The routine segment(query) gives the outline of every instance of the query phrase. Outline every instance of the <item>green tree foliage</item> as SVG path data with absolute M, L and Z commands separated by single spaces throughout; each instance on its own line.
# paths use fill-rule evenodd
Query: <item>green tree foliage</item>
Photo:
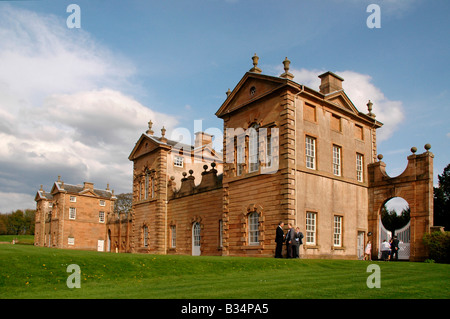
M 382 209 L 381 214 L 382 222 L 385 228 L 390 231 L 394 234 L 395 230 L 398 229 L 402 228 L 404 226 L 409 222 L 410 218 L 410 209 L 409 207 L 402 210 L 401 214 L 399 216 L 395 210 L 388 210 L 385 204 Z
M 132 207 L 132 193 L 123 193 L 115 196 L 117 197 L 117 198 L 114 205 L 114 211 L 118 216 L 119 212 L 122 216 L 127 216 L 130 211 Z
M 7 235 L 33 235 L 35 227 L 35 210 L 28 209 L 24 211 L 17 210 L 8 214 L 0 214 L 0 234 Z
M 450 163 L 444 169 L 442 175 L 438 175 L 438 187 L 434 187 L 434 225 L 439 226 L 444 226 L 446 230 L 450 230 Z
M 428 249 L 429 253 L 429 257 L 437 262 L 442 263 L 450 263 L 450 232 L 442 232 L 439 231 L 428 234 L 425 234 L 423 239 L 425 245 Z

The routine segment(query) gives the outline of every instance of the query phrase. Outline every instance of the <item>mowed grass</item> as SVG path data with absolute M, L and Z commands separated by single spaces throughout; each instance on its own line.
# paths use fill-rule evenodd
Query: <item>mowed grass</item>
M 103 298 L 198 299 L 257 299 L 360 298 L 364 299 L 375 298 L 431 298 L 448 299 L 450 295 L 450 265 L 421 263 L 399 262 L 392 263 L 345 260 L 292 260 L 267 258 L 215 257 L 202 256 L 198 257 L 184 256 L 129 254 L 121 254 L 55 249 L 21 245 L 1 244 L 0 249 L 0 298 L 74 298 Z M 376 264 L 380 266 L 381 274 L 381 288 L 368 288 L 366 284 L 367 279 L 372 273 L 367 271 L 368 264 Z M 66 267 L 71 264 L 77 264 L 80 268 L 81 288 L 68 288 L 66 282 L 69 274 Z

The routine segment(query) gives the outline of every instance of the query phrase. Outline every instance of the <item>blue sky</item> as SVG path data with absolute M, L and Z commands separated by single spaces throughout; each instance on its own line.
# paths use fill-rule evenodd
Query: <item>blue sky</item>
M 384 155 L 388 173 L 393 176 L 400 174 L 406 166 L 411 147 L 416 146 L 421 154 L 424 144 L 430 143 L 435 156 L 434 171 L 436 177 L 450 161 L 450 84 L 449 75 L 450 42 L 449 1 L 404 0 L 365 1 L 351 0 L 294 1 L 233 0 L 130 1 L 1 1 L 0 7 L 0 213 L 34 206 L 33 198 L 41 183 L 47 190 L 60 174 L 66 183 L 81 183 L 88 179 L 103 189 L 108 181 L 117 193 L 130 191 L 132 167 L 127 158 L 140 134 L 146 130 L 147 121 L 152 117 L 156 133 L 164 125 L 169 133 L 176 127 L 185 127 L 193 131 L 194 120 L 203 120 L 203 128 L 215 127 L 222 128 L 222 122 L 213 115 L 223 102 L 228 88 L 232 89 L 252 66 L 251 56 L 256 52 L 260 58 L 259 66 L 265 74 L 279 76 L 282 72 L 282 62 L 286 56 L 291 60 L 291 71 L 295 76 L 294 80 L 318 90 L 318 75 L 329 70 L 342 76 L 344 89 L 360 111 L 366 111 L 367 99 L 374 101 L 374 112 L 385 125 L 379 132 L 378 152 Z M 66 7 L 72 3 L 78 4 L 81 10 L 81 28 L 68 29 Z M 379 4 L 381 12 L 381 29 L 367 28 L 367 5 Z

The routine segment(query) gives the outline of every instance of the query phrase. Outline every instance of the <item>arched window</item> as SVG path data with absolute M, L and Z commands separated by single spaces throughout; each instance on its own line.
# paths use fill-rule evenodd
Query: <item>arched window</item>
M 259 245 L 259 215 L 257 211 L 250 213 L 248 216 L 248 227 L 249 245 Z

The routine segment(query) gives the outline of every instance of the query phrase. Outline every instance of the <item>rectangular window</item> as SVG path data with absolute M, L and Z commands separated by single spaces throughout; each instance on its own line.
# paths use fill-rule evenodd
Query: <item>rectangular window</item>
M 155 181 L 153 177 L 151 180 L 151 198 L 154 198 L 155 196 Z
M 238 176 L 242 175 L 244 171 L 245 157 L 244 148 L 240 145 L 238 145 L 236 150 L 237 162 L 237 166 L 236 175 Z
M 356 173 L 357 179 L 359 182 L 363 182 L 364 178 L 363 179 L 363 174 L 364 156 L 361 154 L 357 153 L 356 156 Z
M 99 214 L 99 221 L 100 223 L 104 223 L 105 221 L 105 213 L 104 211 L 100 211 Z
M 105 206 L 105 200 L 100 200 L 99 203 L 100 206 Z
M 170 227 L 171 233 L 171 248 L 175 248 L 176 246 L 176 227 L 175 225 L 171 225 Z
M 183 167 L 184 159 L 182 156 L 174 156 L 174 166 L 177 167 Z
M 309 245 L 316 245 L 316 221 L 317 213 L 311 212 L 307 212 L 306 215 L 306 244 Z
M 332 114 L 331 118 L 331 122 L 330 125 L 332 130 L 339 131 L 340 133 L 341 129 L 341 117 L 340 117 L 336 115 Z
M 147 199 L 148 198 L 149 190 L 149 179 L 150 177 L 148 171 L 145 176 L 145 180 L 144 193 L 144 199 Z
M 315 148 L 316 143 L 316 139 L 312 137 L 308 136 L 306 136 L 305 146 L 306 162 L 306 167 L 311 169 L 315 169 L 316 167 L 316 158 L 315 154 L 316 154 Z
M 223 220 L 219 220 L 219 247 L 223 248 Z
M 342 247 L 342 223 L 343 217 L 341 216 L 334 216 L 334 226 L 333 239 L 333 243 L 334 247 Z
M 149 233 L 148 228 L 149 227 L 145 226 L 143 228 L 143 243 L 144 247 L 148 247 L 148 241 Z
M 70 196 L 70 202 L 76 202 L 76 196 Z
M 249 244 L 252 245 L 259 245 L 259 214 L 256 212 L 254 212 L 249 215 L 248 219 L 249 227 Z
M 259 144 L 258 138 L 258 134 L 256 130 L 252 128 L 249 137 L 249 173 L 254 172 L 258 170 L 259 168 L 259 147 L 258 142 Z
M 341 147 L 334 145 L 333 146 L 333 174 L 337 176 L 341 176 Z
M 272 165 L 272 149 L 271 140 L 271 136 L 267 136 L 266 145 L 266 167 L 271 167 Z
M 68 245 L 74 245 L 74 238 L 72 237 L 68 237 Z
M 72 207 L 70 207 L 69 210 L 69 219 L 74 220 L 76 219 L 76 208 Z

